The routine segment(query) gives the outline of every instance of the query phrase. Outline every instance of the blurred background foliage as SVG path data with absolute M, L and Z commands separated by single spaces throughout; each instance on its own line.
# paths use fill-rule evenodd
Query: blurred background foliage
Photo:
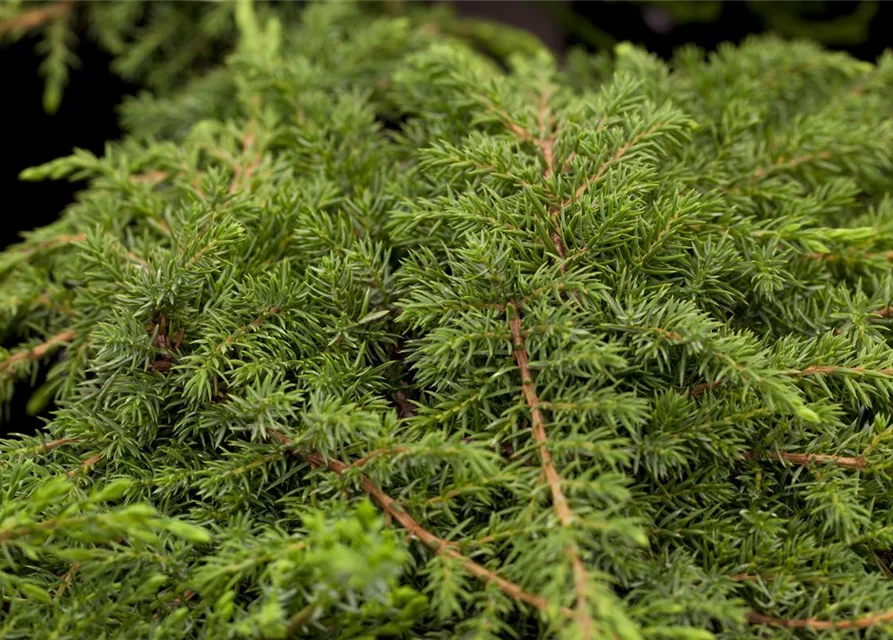
M 40 1 L 0 0 L 0 80 L 4 89 L 0 109 L 6 128 L 7 151 L 0 161 L 0 186 L 10 202 L 28 202 L 28 216 L 6 216 L 17 223 L 5 231 L 1 247 L 17 240 L 19 230 L 41 226 L 51 221 L 71 198 L 78 185 L 37 185 L 18 182 L 20 170 L 66 154 L 78 146 L 100 154 L 105 140 L 118 137 L 117 106 L 141 90 L 168 91 L 184 79 L 223 58 L 235 34 L 233 2 L 110 1 L 48 0 Z M 431 14 L 432 7 L 441 26 L 498 58 L 546 44 L 561 60 L 580 51 L 605 51 L 626 40 L 668 58 L 676 48 L 691 43 L 708 52 L 724 41 L 739 42 L 751 34 L 771 32 L 785 38 L 806 38 L 871 61 L 893 44 L 893 3 L 870 0 L 847 2 L 677 0 L 672 2 L 555 0 L 549 1 L 429 0 L 422 2 L 383 0 L 362 4 L 372 13 Z M 304 3 L 300 0 L 255 0 L 259 12 L 274 11 L 280 16 L 297 18 Z M 515 31 L 496 30 L 496 25 L 514 25 Z
M 739 41 L 748 34 L 771 32 L 784 38 L 813 40 L 832 48 L 849 50 L 859 57 L 869 56 L 872 60 L 885 48 L 893 44 L 889 31 L 891 12 L 882 3 L 872 0 L 846 2 L 798 1 L 775 2 L 763 0 L 724 2 L 717 0 L 679 0 L 671 2 L 565 2 L 550 3 L 550 10 L 555 13 L 570 38 L 590 49 L 599 49 L 611 46 L 619 38 L 649 45 L 649 49 L 663 55 L 669 54 L 668 48 L 691 43 L 708 49 L 725 40 Z
M 851 2 L 824 2 L 812 1 L 770 2 L 749 0 L 743 3 L 749 11 L 763 23 L 765 30 L 772 31 L 781 36 L 812 39 L 828 45 L 851 45 L 861 43 L 869 39 L 871 22 L 877 13 L 879 3 L 873 1 Z M 708 24 L 720 18 L 723 3 L 719 1 L 678 1 L 680 2 L 649 3 L 649 9 L 665 11 L 676 24 L 689 24 L 693 23 Z
M 110 1 L 94 2 L 67 0 L 32 1 L 0 0 L 0 115 L 5 125 L 4 152 L 0 158 L 0 188 L 5 195 L 4 231 L 0 247 L 18 241 L 20 232 L 50 223 L 69 202 L 81 184 L 20 182 L 17 175 L 24 169 L 70 153 L 75 146 L 101 155 L 105 141 L 120 136 L 116 113 L 120 103 L 144 90 L 165 91 L 224 57 L 235 33 L 233 2 Z M 786 38 L 807 38 L 871 61 L 893 44 L 893 3 L 861 0 L 852 2 L 721 2 L 717 0 L 661 2 L 646 1 L 465 1 L 429 0 L 425 2 L 384 1 L 364 3 L 370 12 L 404 13 L 437 12 L 436 21 L 456 35 L 470 40 L 497 59 L 545 44 L 562 60 L 579 51 L 607 51 L 627 40 L 666 58 L 683 44 L 695 44 L 708 52 L 724 41 L 739 42 L 750 34 L 772 32 Z M 260 0 L 257 10 L 297 16 L 303 3 L 299 0 Z M 7 421 L 24 418 L 25 406 L 5 407 Z M 510 32 L 494 28 L 499 24 L 518 27 Z
M 709 50 L 722 41 L 738 41 L 751 33 L 772 32 L 782 37 L 811 39 L 831 47 L 852 49 L 857 57 L 876 57 L 880 47 L 889 46 L 889 12 L 876 0 L 845 2 L 800 1 L 778 2 L 759 1 L 723 2 L 719 0 L 631 1 L 582 2 L 571 0 L 515 2 L 429 0 L 425 2 L 387 1 L 364 3 L 371 13 L 413 13 L 436 6 L 443 25 L 460 35 L 470 36 L 500 57 L 531 46 L 531 39 L 524 33 L 504 34 L 470 22 L 464 17 L 484 18 L 531 32 L 560 56 L 573 47 L 593 51 L 612 49 L 619 41 L 631 41 L 665 57 L 681 44 L 694 44 Z M 82 67 L 77 51 L 82 45 L 92 46 L 114 57 L 108 68 L 122 79 L 152 90 L 166 90 L 205 65 L 220 59 L 234 36 L 234 2 L 206 2 L 132 1 L 90 2 L 71 0 L 36 2 L 9 0 L 0 5 L 0 43 L 10 44 L 24 39 L 27 50 L 39 59 L 38 72 L 45 80 L 42 105 L 47 113 L 57 112 L 71 71 Z M 271 11 L 286 19 L 299 16 L 303 1 L 255 0 L 260 12 Z
M 142 90 L 166 91 L 179 85 L 185 78 L 217 63 L 226 53 L 235 35 L 234 2 L 109 1 L 48 0 L 42 1 L 7 0 L 0 3 L 0 81 L 4 90 L 0 109 L 6 128 L 7 151 L 0 160 L 0 186 L 10 202 L 28 202 L 28 215 L 10 216 L 0 247 L 16 241 L 19 231 L 48 224 L 69 201 L 78 185 L 21 183 L 17 177 L 20 170 L 69 153 L 76 146 L 100 154 L 106 140 L 118 137 L 117 106 Z M 440 27 L 469 40 L 498 59 L 545 44 L 562 60 L 581 51 L 605 51 L 624 41 L 635 43 L 665 58 L 680 46 L 693 44 L 708 52 L 724 41 L 739 42 L 751 34 L 772 32 L 784 38 L 811 39 L 871 62 L 893 43 L 893 3 L 870 0 L 847 2 L 677 0 L 672 2 L 555 0 L 551 1 L 429 0 L 422 2 L 384 0 L 363 3 L 370 13 L 425 14 L 430 21 L 432 8 Z M 297 19 L 303 4 L 302 0 L 255 0 L 259 12 L 275 11 L 278 15 Z M 517 27 L 511 31 L 496 29 L 497 24 Z

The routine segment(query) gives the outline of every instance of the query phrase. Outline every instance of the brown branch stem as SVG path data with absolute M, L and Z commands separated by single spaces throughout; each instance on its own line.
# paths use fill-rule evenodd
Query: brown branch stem
M 845 253 L 814 253 L 806 254 L 806 257 L 816 260 L 823 260 L 827 262 L 833 262 L 846 257 L 856 257 L 868 259 L 880 259 L 888 261 L 893 261 L 893 250 L 878 252 L 870 252 L 859 254 L 854 248 Z
M 387 455 L 397 455 L 411 451 L 411 449 L 407 447 L 397 447 L 393 448 L 388 448 L 378 449 L 359 459 L 350 463 L 347 467 L 358 468 L 363 466 L 375 458 Z
M 54 600 L 58 600 L 73 581 L 74 576 L 79 567 L 79 563 L 74 561 L 62 577 L 62 582 L 54 596 Z
M 819 620 L 814 618 L 796 619 L 785 619 L 768 616 L 754 612 L 749 612 L 746 616 L 747 621 L 752 624 L 789 628 L 799 628 L 815 630 L 829 630 L 862 629 L 869 628 L 887 622 L 893 622 L 893 609 L 882 612 L 869 614 L 846 620 Z
M 234 167 L 232 180 L 229 190 L 229 194 L 236 194 L 250 179 L 262 161 L 262 156 L 260 152 L 254 149 L 257 143 L 257 137 L 255 130 L 257 124 L 255 119 L 251 118 L 247 126 L 247 130 L 242 140 L 242 156 L 247 160 L 244 166 L 238 164 Z M 259 96 L 255 96 L 254 101 L 255 105 L 259 107 Z
M 790 377 L 803 377 L 815 375 L 822 375 L 838 373 L 877 374 L 883 376 L 893 376 L 893 368 L 875 369 L 869 369 L 860 366 L 856 367 L 848 367 L 832 365 L 812 365 L 803 369 L 785 371 L 781 374 Z M 701 383 L 690 389 L 689 395 L 696 397 L 724 382 L 724 377 L 711 382 L 707 382 Z
M 512 334 L 513 354 L 522 378 L 522 391 L 531 415 L 531 429 L 533 438 L 537 445 L 542 470 L 550 489 L 554 511 L 563 527 L 571 526 L 575 518 L 562 488 L 562 479 L 557 471 L 548 448 L 548 440 L 545 429 L 545 422 L 540 408 L 542 404 L 537 394 L 534 379 L 529 367 L 529 360 L 524 341 L 520 311 L 515 305 L 514 314 L 509 323 Z M 566 550 L 571 562 L 577 596 L 576 615 L 583 639 L 596 638 L 597 634 L 592 620 L 586 609 L 586 599 L 588 576 L 576 545 L 570 544 Z
M 657 124 L 642 132 L 633 137 L 633 139 L 623 145 L 610 157 L 602 163 L 596 173 L 585 181 L 577 190 L 572 200 L 567 200 L 562 204 L 562 208 L 569 206 L 575 200 L 579 200 L 591 186 L 598 181 L 609 167 L 620 160 L 628 151 L 645 137 L 655 132 L 661 126 Z
M 78 468 L 70 470 L 67 473 L 68 478 L 73 477 L 79 472 L 86 472 L 94 465 L 102 461 L 104 456 L 101 454 L 93 454 L 84 460 Z
M 37 360 L 41 358 L 54 348 L 61 345 L 69 343 L 74 340 L 77 334 L 72 330 L 66 330 L 51 337 L 42 343 L 32 348 L 17 352 L 5 360 L 0 363 L 0 373 L 20 362 L 28 360 Z
M 44 444 L 41 451 L 44 452 L 52 450 L 58 447 L 63 446 L 70 444 L 74 444 L 82 442 L 81 440 L 73 438 L 61 438 L 48 442 Z
M 55 18 L 64 16 L 71 12 L 74 6 L 74 0 L 63 0 L 53 4 L 33 9 L 26 11 L 21 14 L 0 23 L 0 37 L 6 33 L 19 32 L 23 32 L 33 30 L 42 26 Z
M 382 490 L 367 476 L 360 475 L 360 487 L 386 514 L 390 519 L 395 520 L 412 535 L 438 554 L 461 563 L 468 572 L 488 584 L 493 584 L 509 597 L 534 607 L 547 614 L 551 608 L 549 601 L 544 597 L 529 593 L 517 584 L 507 580 L 499 575 L 458 552 L 452 543 L 439 537 L 428 531 L 414 519 L 394 500 Z M 292 448 L 292 441 L 283 434 L 271 430 L 272 435 L 292 453 L 304 459 L 313 466 L 326 469 L 340 476 L 353 466 L 334 459 L 326 459 L 320 452 L 302 453 Z M 566 610 L 562 609 L 563 613 L 568 614 Z
M 39 242 L 35 246 L 25 247 L 21 247 L 17 249 L 18 253 L 25 255 L 29 255 L 42 248 L 53 248 L 59 245 L 70 244 L 84 241 L 87 236 L 86 232 L 76 234 L 64 234 Z
M 849 367 L 822 365 L 814 365 L 804 369 L 785 372 L 785 375 L 793 377 L 802 377 L 812 375 L 818 375 L 838 373 L 876 373 L 886 376 L 893 375 L 893 368 L 880 369 L 876 370 L 867 369 L 864 367 Z
M 552 123 L 550 118 L 549 101 L 551 91 L 548 87 L 541 92 L 537 112 L 537 124 L 539 132 L 539 137 L 535 140 L 536 144 L 543 156 L 545 163 L 545 168 L 543 174 L 545 179 L 550 179 L 554 173 L 554 151 L 553 149 L 556 135 L 552 130 Z
M 770 166 L 757 168 L 752 175 L 751 180 L 755 180 L 775 170 L 787 169 L 791 169 L 795 168 L 801 164 L 818 159 L 831 159 L 831 153 L 827 151 L 821 151 L 814 154 L 810 154 L 804 155 L 787 160 L 783 157 L 777 158 Z
M 765 457 L 775 460 L 783 460 L 795 464 L 805 466 L 809 466 L 813 464 L 833 464 L 844 468 L 859 469 L 864 469 L 868 466 L 866 458 L 862 456 L 850 457 L 822 454 L 790 453 L 767 453 Z M 744 457 L 747 459 L 759 459 L 755 454 L 749 454 Z
M 487 101 L 485 101 L 489 110 L 497 115 L 506 127 L 510 131 L 522 141 L 532 143 L 542 155 L 544 162 L 543 176 L 547 181 L 555 174 L 554 144 L 558 133 L 553 130 L 553 124 L 549 109 L 549 100 L 552 90 L 547 86 L 540 94 L 537 107 L 537 121 L 538 135 L 534 135 L 527 129 L 511 121 L 509 114 L 496 108 Z M 549 212 L 553 227 L 550 237 L 561 260 L 565 260 L 567 252 L 562 240 L 558 220 L 560 213 L 560 208 L 552 207 Z M 561 264 L 562 273 L 566 273 L 566 265 Z

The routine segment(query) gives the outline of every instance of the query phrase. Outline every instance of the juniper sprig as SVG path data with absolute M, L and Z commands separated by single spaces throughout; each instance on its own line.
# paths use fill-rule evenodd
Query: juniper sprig
M 82 151 L 24 172 L 23 179 L 87 179 L 88 185 L 58 220 L 0 254 L 0 379 L 4 401 L 34 383 L 31 409 L 47 419 L 38 435 L 10 435 L 0 443 L 0 636 L 11 638 L 151 637 L 502 638 L 882 638 L 893 630 L 891 571 L 893 316 L 893 56 L 869 64 L 810 45 L 761 37 L 708 54 L 688 47 L 667 63 L 625 44 L 608 56 L 572 56 L 564 68 L 543 48 L 484 56 L 469 27 L 422 8 L 317 4 L 302 10 L 237 3 L 214 34 L 201 23 L 176 26 L 214 39 L 232 30 L 233 50 L 215 69 L 191 58 L 174 81 L 121 107 L 126 136 L 98 157 Z M 158 69 L 173 69 L 175 55 L 161 49 Z

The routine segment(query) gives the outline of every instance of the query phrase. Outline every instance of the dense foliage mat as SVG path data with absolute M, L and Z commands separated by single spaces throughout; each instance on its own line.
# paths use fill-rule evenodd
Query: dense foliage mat
M 667 64 L 625 44 L 608 57 L 573 56 L 563 68 L 544 51 L 485 56 L 425 10 L 384 17 L 344 3 L 312 6 L 296 19 L 235 4 L 238 44 L 224 64 L 122 107 L 128 135 L 98 158 L 82 151 L 26 172 L 24 179 L 88 179 L 88 186 L 60 219 L 0 255 L 3 398 L 34 388 L 30 409 L 48 419 L 39 435 L 9 436 L 0 444 L 0 632 L 2 638 L 685 638 L 888 637 L 893 630 L 893 410 L 893 278 L 893 56 L 872 65 L 808 45 L 761 38 L 708 55 L 689 48 Z

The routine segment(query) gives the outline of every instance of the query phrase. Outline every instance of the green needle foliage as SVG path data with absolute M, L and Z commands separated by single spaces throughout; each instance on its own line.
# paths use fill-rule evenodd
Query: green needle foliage
M 98 158 L 82 151 L 25 172 L 23 178 L 88 180 L 88 185 L 58 221 L 0 254 L 0 376 L 4 401 L 34 383 L 31 409 L 47 418 L 38 436 L 10 436 L 0 444 L 0 633 L 3 638 L 515 638 L 608 639 L 884 638 L 893 633 L 893 348 L 893 55 L 871 65 L 807 44 L 758 39 L 708 55 L 688 48 L 667 64 L 625 44 L 601 58 L 576 57 L 564 69 L 541 48 L 506 57 L 483 55 L 435 14 L 412 7 L 387 16 L 345 3 L 311 5 L 299 18 L 231 4 L 236 47 L 216 69 L 197 69 L 183 85 L 130 101 L 122 109 L 128 134 Z
M 79 41 L 85 36 L 114 57 L 113 70 L 128 80 L 137 81 L 155 90 L 167 90 L 183 81 L 198 69 L 213 63 L 215 54 L 238 33 L 233 18 L 237 2 L 173 2 L 165 0 L 152 1 L 88 2 L 72 0 L 52 0 L 40 3 L 20 0 L 7 0 L 0 7 L 0 40 L 15 41 L 27 35 L 36 35 L 43 60 L 40 70 L 45 79 L 44 106 L 48 112 L 55 112 L 59 107 L 70 69 L 80 65 L 76 52 Z M 286 3 L 277 10 L 284 17 L 296 16 L 298 3 Z M 269 9 L 265 2 L 259 9 L 263 12 Z

